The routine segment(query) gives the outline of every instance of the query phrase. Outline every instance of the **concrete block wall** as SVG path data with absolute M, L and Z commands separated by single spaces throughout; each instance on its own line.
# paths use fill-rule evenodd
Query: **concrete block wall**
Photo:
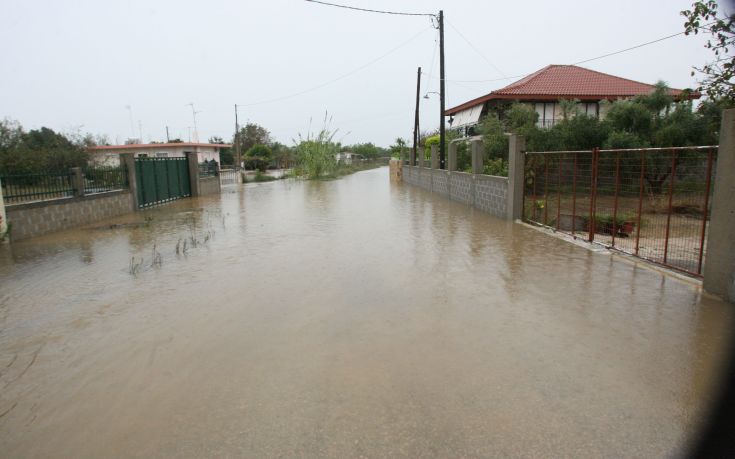
M 217 193 L 221 193 L 221 187 L 219 177 L 203 177 L 199 179 L 199 196 Z
M 473 174 L 461 172 L 456 172 L 452 171 L 450 175 L 449 186 L 449 198 L 467 205 L 473 205 L 475 200 L 474 197 L 474 181 Z
M 446 197 L 449 195 L 449 172 L 442 170 L 433 170 L 432 185 L 432 191 Z
M 484 175 L 475 175 L 475 190 L 474 195 L 475 203 L 475 207 L 490 214 L 505 218 L 508 212 L 508 179 L 504 177 L 500 177 Z
M 100 220 L 128 213 L 133 210 L 134 202 L 133 195 L 128 191 L 115 191 L 111 192 L 85 196 L 24 204 L 11 205 L 5 208 L 8 222 L 12 223 L 11 240 L 16 241 L 47 234 L 91 223 Z
M 414 166 L 403 165 L 403 182 L 431 191 L 439 195 L 476 208 L 480 210 L 501 218 L 507 218 L 509 206 L 508 185 L 508 178 L 441 170 L 422 168 Z

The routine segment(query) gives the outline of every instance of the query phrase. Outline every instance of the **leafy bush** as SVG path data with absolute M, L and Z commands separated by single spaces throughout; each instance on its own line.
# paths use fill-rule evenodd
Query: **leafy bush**
M 255 168 L 262 172 L 265 172 L 271 159 L 272 155 L 272 151 L 268 146 L 260 144 L 256 144 L 246 151 L 246 157 L 247 161 L 253 162 Z
M 337 132 L 330 130 L 325 116 L 325 122 L 323 127 L 316 136 L 309 133 L 305 139 L 299 134 L 299 141 L 296 145 L 297 154 L 301 163 L 301 167 L 308 179 L 317 179 L 321 177 L 333 175 L 337 165 L 336 154 L 338 151 L 338 145 L 332 141 Z

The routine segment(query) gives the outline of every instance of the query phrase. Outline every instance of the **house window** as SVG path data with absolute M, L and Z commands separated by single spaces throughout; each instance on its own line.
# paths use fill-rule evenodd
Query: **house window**
M 546 102 L 542 103 L 535 103 L 535 109 L 538 115 L 537 126 L 542 127 L 549 128 L 554 125 L 555 117 L 555 109 L 556 103 L 552 102 Z
M 168 153 L 166 152 L 157 152 L 156 151 L 155 156 L 159 158 L 164 158 L 168 157 Z
M 582 103 L 581 106 L 581 112 L 589 116 L 595 116 L 595 117 L 599 116 L 598 106 L 598 102 L 591 102 L 587 103 Z

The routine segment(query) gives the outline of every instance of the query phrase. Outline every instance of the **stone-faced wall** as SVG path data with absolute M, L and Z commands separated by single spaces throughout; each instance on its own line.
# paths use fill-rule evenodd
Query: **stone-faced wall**
M 469 205 L 474 205 L 474 179 L 473 174 L 461 172 L 451 172 L 449 183 L 449 195 L 450 199 Z
M 126 190 L 76 197 L 24 204 L 10 205 L 5 208 L 8 220 L 12 225 L 10 236 L 12 241 L 16 241 L 67 229 L 91 223 L 95 221 L 132 212 L 134 208 L 134 201 L 131 193 Z
M 215 193 L 220 193 L 221 191 L 220 181 L 218 176 L 213 177 L 205 177 L 199 178 L 199 195 L 202 196 Z
M 508 213 L 508 179 L 504 177 L 491 176 L 485 175 L 475 175 L 475 207 L 488 213 L 505 218 Z
M 403 165 L 403 181 L 436 193 L 442 196 L 471 206 L 500 218 L 508 218 L 508 178 L 461 172 L 440 170 Z

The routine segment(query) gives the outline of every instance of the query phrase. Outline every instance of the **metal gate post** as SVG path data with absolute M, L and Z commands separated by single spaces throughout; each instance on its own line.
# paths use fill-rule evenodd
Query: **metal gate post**
M 596 205 L 597 183 L 597 173 L 599 152 L 599 148 L 595 147 L 592 151 L 591 176 L 590 194 L 589 225 L 589 236 L 588 238 L 589 242 L 593 242 L 596 228 Z

